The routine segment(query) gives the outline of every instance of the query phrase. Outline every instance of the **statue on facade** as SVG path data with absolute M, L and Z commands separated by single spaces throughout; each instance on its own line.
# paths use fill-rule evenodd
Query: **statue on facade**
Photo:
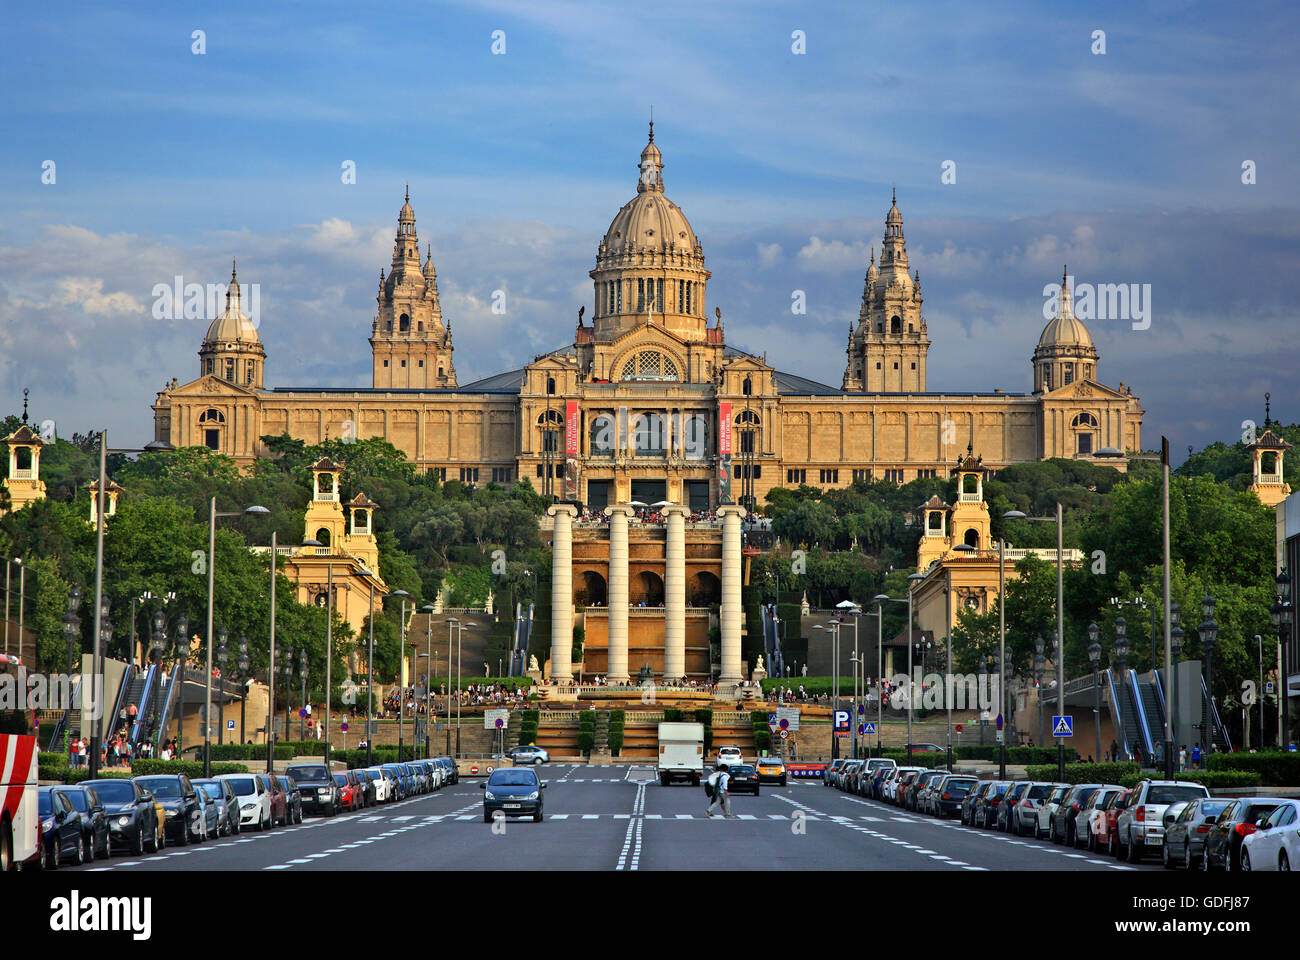
M 536 655 L 530 655 L 529 666 L 530 671 L 536 671 L 540 670 L 540 669 Z

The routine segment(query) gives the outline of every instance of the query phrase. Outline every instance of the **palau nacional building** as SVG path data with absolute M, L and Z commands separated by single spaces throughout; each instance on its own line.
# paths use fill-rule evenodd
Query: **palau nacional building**
M 680 207 L 668 199 L 653 125 L 639 162 L 635 194 L 615 215 L 596 249 L 589 320 L 554 325 L 570 342 L 516 369 L 462 385 L 456 376 L 451 318 L 442 316 L 435 265 L 421 253 L 410 196 L 400 209 L 391 266 L 380 274 L 376 313 L 370 325 L 371 387 L 266 387 L 266 350 L 241 305 L 239 284 L 232 275 L 224 314 L 213 321 L 199 349 L 199 376 L 183 384 L 173 379 L 153 403 L 155 438 L 179 446 L 207 445 L 246 466 L 266 453 L 261 436 L 286 434 L 309 443 L 346 436 L 386 438 L 421 469 L 470 483 L 526 481 L 559 500 L 596 510 L 629 503 L 681 505 L 652 530 L 620 512 L 591 526 L 563 505 L 552 508 L 557 596 L 571 591 L 586 621 L 586 671 L 621 679 L 645 662 L 667 677 L 708 675 L 708 605 L 721 601 L 721 677 L 740 678 L 740 508 L 724 509 L 729 502 L 761 503 L 767 490 L 779 486 L 843 487 L 867 477 L 898 482 L 948 475 L 969 449 L 981 456 L 983 470 L 1053 457 L 1086 458 L 1105 447 L 1140 451 L 1143 409 L 1130 388 L 1100 383 L 1097 351 L 1086 326 L 1072 315 L 1068 290 L 1032 350 L 1029 392 L 931 390 L 925 373 L 931 344 L 918 273 L 909 266 L 902 216 L 895 201 L 887 211 L 878 258 L 873 250 L 840 384 L 835 386 L 776 369 L 763 357 L 727 345 L 723 310 L 710 303 L 703 245 Z M 557 603 L 551 676 L 568 679 L 564 616 Z M 678 529 L 686 512 L 719 512 L 719 519 Z

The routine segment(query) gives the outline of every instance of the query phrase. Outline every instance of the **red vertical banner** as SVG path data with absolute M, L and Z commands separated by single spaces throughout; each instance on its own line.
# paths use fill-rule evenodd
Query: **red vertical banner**
M 727 401 L 721 401 L 719 408 L 718 456 L 730 456 L 732 452 L 732 436 L 731 403 Z
M 564 501 L 576 501 L 578 497 L 579 449 L 580 418 L 577 401 L 569 399 L 566 403 L 565 420 L 565 436 Z

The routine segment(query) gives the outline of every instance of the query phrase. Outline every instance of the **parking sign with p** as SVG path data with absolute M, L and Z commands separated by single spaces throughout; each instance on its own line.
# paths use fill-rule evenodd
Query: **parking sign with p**
M 851 730 L 851 714 L 849 710 L 835 710 L 833 714 L 833 732 L 835 736 L 848 736 Z

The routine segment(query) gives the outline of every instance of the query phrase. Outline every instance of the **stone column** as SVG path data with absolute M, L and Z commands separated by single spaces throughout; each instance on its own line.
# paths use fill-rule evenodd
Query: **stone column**
M 717 513 L 723 521 L 722 542 L 722 593 L 720 609 L 721 651 L 720 682 L 739 682 L 743 679 L 741 663 L 741 629 L 743 612 L 741 594 L 741 519 L 748 513 L 743 507 L 733 504 L 719 506 Z
M 685 615 L 686 603 L 685 592 L 686 582 L 684 536 L 684 519 L 687 509 L 679 504 L 662 509 L 667 523 L 665 558 L 665 644 L 664 677 L 665 682 L 679 681 L 686 674 L 685 659 Z
M 572 521 L 578 511 L 573 505 L 561 503 L 550 506 L 547 512 L 554 520 L 553 543 L 551 651 L 551 678 L 553 682 L 570 683 L 572 679 L 573 599 L 572 584 Z
M 607 673 L 610 684 L 629 681 L 628 662 L 629 577 L 628 518 L 634 513 L 630 506 L 619 504 L 608 507 L 605 512 L 609 519 L 609 559 L 607 593 L 608 609 L 608 658 Z

